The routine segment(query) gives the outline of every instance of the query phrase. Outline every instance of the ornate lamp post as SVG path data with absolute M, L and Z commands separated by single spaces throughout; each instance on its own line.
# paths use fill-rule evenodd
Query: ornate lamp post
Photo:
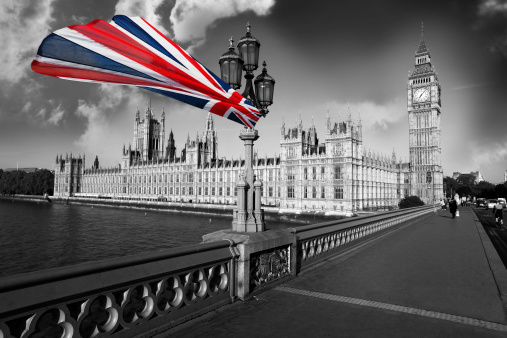
M 275 81 L 267 72 L 265 61 L 262 73 L 252 83 L 253 73 L 258 67 L 260 43 L 250 32 L 251 25 L 247 24 L 246 36 L 241 38 L 237 46 L 239 54 L 235 50 L 232 37 L 229 41 L 229 50 L 221 56 L 219 61 L 221 72 L 221 79 L 236 90 L 240 88 L 242 71 L 245 71 L 246 86 L 242 95 L 256 106 L 264 117 L 269 112 L 267 107 L 273 103 L 273 93 Z M 241 175 L 237 183 L 237 207 L 233 219 L 233 230 L 241 232 L 259 232 L 264 231 L 265 226 L 263 212 L 261 208 L 261 200 L 262 182 L 255 179 L 253 172 L 253 142 L 259 138 L 257 130 L 250 128 L 245 128 L 240 133 L 240 137 L 245 143 L 245 176 Z

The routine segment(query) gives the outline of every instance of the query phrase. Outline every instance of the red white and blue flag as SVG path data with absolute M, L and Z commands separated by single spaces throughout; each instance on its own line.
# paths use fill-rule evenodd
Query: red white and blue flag
M 134 85 L 178 100 L 226 118 L 251 128 L 255 126 L 261 115 L 256 107 L 182 49 L 142 18 L 119 15 L 113 17 L 111 24 L 99 19 L 85 25 L 75 25 L 55 31 L 43 40 L 31 65 L 33 72 L 69 80 L 89 82 Z

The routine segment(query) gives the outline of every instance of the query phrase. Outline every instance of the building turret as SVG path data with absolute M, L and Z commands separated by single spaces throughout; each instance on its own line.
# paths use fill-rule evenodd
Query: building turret
M 173 132 L 171 129 L 169 136 L 167 145 L 166 150 L 166 157 L 170 163 L 174 162 L 175 161 L 175 157 L 176 151 L 175 142 Z

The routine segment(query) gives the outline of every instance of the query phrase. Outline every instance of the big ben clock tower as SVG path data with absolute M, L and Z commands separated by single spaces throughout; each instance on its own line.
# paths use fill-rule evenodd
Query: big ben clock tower
M 430 53 L 425 43 L 422 25 L 420 45 L 415 55 L 415 66 L 408 79 L 407 95 L 408 99 L 409 131 L 409 146 L 411 173 L 410 177 L 411 195 L 419 196 L 424 202 L 429 203 L 436 201 L 443 197 L 443 172 L 441 164 L 441 146 L 440 142 L 441 136 L 441 87 L 437 75 L 431 63 Z

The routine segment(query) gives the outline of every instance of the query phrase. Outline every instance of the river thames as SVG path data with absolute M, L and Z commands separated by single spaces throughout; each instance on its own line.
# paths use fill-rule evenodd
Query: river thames
M 114 208 L 82 205 L 71 205 L 43 202 L 15 201 L 0 199 L 0 276 L 4 276 L 68 265 L 177 247 L 200 243 L 203 235 L 219 230 L 231 228 L 231 217 L 215 216 Z M 269 221 L 267 225 L 268 229 L 294 227 L 294 224 Z

